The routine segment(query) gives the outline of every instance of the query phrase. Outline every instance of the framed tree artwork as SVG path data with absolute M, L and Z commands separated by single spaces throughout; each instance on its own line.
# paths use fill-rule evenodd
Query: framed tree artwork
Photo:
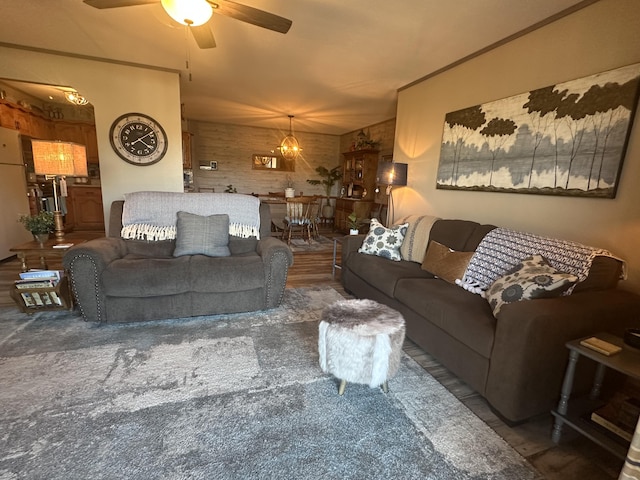
M 620 174 L 639 96 L 640 64 L 634 64 L 457 111 L 448 113 L 445 117 L 436 188 L 441 189 L 615 198 Z

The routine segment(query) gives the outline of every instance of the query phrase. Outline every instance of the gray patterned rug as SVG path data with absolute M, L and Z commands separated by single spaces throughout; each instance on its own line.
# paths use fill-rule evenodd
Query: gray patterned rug
M 75 313 L 45 312 L 28 316 L 8 308 L 0 310 L 0 479 L 408 479 L 531 479 L 537 476 L 530 465 L 410 358 L 404 354 L 399 374 L 389 382 L 390 393 L 360 385 L 349 385 L 343 397 L 338 396 L 336 380 L 320 371 L 316 346 L 318 322 L 323 308 L 342 297 L 333 289 L 288 289 L 282 307 L 266 312 L 103 326 L 85 323 Z

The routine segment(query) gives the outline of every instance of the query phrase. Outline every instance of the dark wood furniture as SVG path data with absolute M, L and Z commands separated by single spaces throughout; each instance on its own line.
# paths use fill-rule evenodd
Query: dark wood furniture
M 59 245 L 84 243 L 87 240 L 75 238 L 71 240 L 60 242 L 52 238 L 42 244 L 36 241 L 32 241 L 21 244 L 11 248 L 10 251 L 16 253 L 18 258 L 21 262 L 21 271 L 29 271 L 28 259 L 35 257 L 39 259 L 39 264 L 37 268 L 44 269 L 48 269 L 47 258 L 54 257 L 60 259 L 64 256 L 70 245 L 65 248 L 58 248 Z
M 587 417 L 604 403 L 600 398 L 600 391 L 607 368 L 617 371 L 636 380 L 640 380 L 640 350 L 634 349 L 626 345 L 620 337 L 607 333 L 600 333 L 593 335 L 612 344 L 622 347 L 622 351 L 609 357 L 579 344 L 582 338 L 568 342 L 566 346 L 570 350 L 569 359 L 562 387 L 561 398 L 557 408 L 552 411 L 555 421 L 552 434 L 552 439 L 556 444 L 560 441 L 562 429 L 565 424 L 604 448 L 621 459 L 625 458 L 628 448 L 607 435 Z M 590 393 L 587 397 L 570 398 L 572 393 L 575 370 L 580 356 L 598 362 L 592 388 Z
M 67 231 L 76 230 L 84 231 L 89 230 L 102 231 L 105 229 L 104 218 L 104 212 L 102 198 L 101 187 L 96 185 L 78 185 L 68 187 L 67 208 L 67 214 L 65 220 L 65 228 Z
M 26 288 L 20 289 L 15 286 L 11 288 L 10 295 L 23 313 L 31 314 L 38 311 L 69 310 L 73 310 L 73 297 L 69 285 L 68 278 L 64 275 L 55 286 L 39 288 Z
M 344 233 L 349 230 L 346 223 L 348 216 L 355 211 L 359 219 L 368 219 L 373 206 L 375 196 L 376 178 L 379 152 L 375 150 L 356 150 L 343 153 L 343 159 L 342 184 L 345 191 L 345 196 L 336 200 L 335 219 L 335 229 Z

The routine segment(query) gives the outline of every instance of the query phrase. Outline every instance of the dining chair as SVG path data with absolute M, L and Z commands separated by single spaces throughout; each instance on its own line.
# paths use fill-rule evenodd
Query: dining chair
M 306 233 L 306 239 L 310 245 L 313 232 L 315 234 L 316 227 L 315 226 L 318 209 L 313 205 L 317 205 L 319 197 L 315 196 L 300 196 L 287 198 L 287 213 L 284 219 L 284 223 L 285 229 L 283 237 L 286 236 L 288 245 L 291 243 L 292 234 L 296 232 L 300 232 L 300 236 L 304 241 Z

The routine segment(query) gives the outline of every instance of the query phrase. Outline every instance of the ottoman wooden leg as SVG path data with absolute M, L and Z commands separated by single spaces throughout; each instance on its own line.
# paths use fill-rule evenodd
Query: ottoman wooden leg
M 381 385 L 382 389 L 385 394 L 388 393 L 388 382 L 386 381 Z
M 338 393 L 341 397 L 343 395 L 346 387 L 347 381 L 343 379 L 340 384 Z

